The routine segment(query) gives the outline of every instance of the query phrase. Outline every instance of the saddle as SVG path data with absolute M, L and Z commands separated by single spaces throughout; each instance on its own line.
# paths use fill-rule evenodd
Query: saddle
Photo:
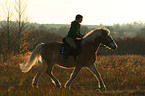
M 65 61 L 68 57 L 69 56 L 74 56 L 74 60 L 76 60 L 76 57 L 80 54 L 82 49 L 81 44 L 81 40 L 76 39 L 75 41 L 77 49 L 76 47 L 76 50 L 75 50 L 67 43 L 65 38 L 63 38 L 62 41 L 63 42 L 61 46 L 60 53 L 61 54 L 63 55 L 63 60 Z

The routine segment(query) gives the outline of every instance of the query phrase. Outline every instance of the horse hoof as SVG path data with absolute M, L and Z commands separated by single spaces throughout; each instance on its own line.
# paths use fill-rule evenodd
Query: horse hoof
M 64 88 L 70 90 L 70 87 L 65 85 Z
M 102 85 L 98 85 L 98 89 L 102 91 L 106 91 L 106 87 L 103 83 Z
M 106 87 L 98 87 L 94 89 L 97 89 L 97 91 L 106 91 Z
M 38 85 L 36 85 L 32 84 L 33 89 L 34 88 L 37 88 L 38 90 Z
M 102 91 L 106 91 L 106 87 L 100 87 L 99 89 Z

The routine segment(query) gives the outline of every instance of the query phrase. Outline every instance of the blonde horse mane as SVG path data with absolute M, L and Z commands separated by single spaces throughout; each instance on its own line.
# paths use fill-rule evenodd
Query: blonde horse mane
M 106 36 L 110 34 L 110 30 L 106 28 L 98 28 L 93 30 L 92 30 L 85 35 L 82 43 L 89 42 L 94 42 L 94 41 L 96 37 L 107 35 Z

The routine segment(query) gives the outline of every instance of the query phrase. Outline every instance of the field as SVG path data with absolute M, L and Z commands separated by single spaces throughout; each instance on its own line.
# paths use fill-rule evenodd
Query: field
M 63 88 L 56 88 L 51 81 L 45 72 L 39 79 L 39 89 L 31 87 L 31 83 L 33 78 L 37 72 L 37 71 L 41 65 L 42 64 L 39 64 L 35 66 L 27 73 L 22 73 L 20 69 L 19 68 L 19 64 L 24 62 L 27 56 L 21 55 L 17 56 L 15 56 L 10 58 L 4 61 L 1 57 L 0 64 L 0 96 L 145 96 L 145 56 L 143 55 L 118 55 L 98 56 L 97 59 L 96 66 L 102 77 L 107 87 L 107 91 L 103 92 L 97 89 L 97 80 L 93 75 L 87 68 L 83 68 L 80 72 L 79 74 L 72 83 L 71 86 L 71 90 L 66 89 L 62 87 Z M 63 86 L 68 79 L 73 69 L 69 70 L 60 68 L 56 66 L 55 65 L 53 72 L 55 76 L 59 79 L 62 85 Z

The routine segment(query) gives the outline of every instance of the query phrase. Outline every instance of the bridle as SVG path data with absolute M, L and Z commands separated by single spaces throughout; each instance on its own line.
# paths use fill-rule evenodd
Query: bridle
M 113 42 L 112 38 L 111 40 L 110 37 L 111 39 L 110 35 L 106 35 L 108 36 L 102 36 L 103 38 L 104 45 L 108 46 L 111 42 Z M 109 41 L 109 42 L 108 43 L 108 41 Z

